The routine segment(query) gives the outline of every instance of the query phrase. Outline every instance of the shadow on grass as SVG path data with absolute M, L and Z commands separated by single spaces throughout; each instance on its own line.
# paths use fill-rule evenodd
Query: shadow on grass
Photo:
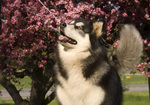
M 12 102 L 14 101 L 6 100 L 0 100 L 0 105 L 16 105 Z

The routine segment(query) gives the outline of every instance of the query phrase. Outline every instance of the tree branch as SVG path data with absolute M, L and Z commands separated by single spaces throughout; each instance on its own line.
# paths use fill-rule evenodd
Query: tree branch
M 42 105 L 46 105 L 52 101 L 55 97 L 55 91 L 54 91 L 48 96 L 47 97 L 42 104 Z
M 16 88 L 9 80 L 5 78 L 1 70 L 0 71 L 0 83 L 8 92 L 12 98 L 16 105 L 29 105 L 29 102 L 27 100 L 23 100 L 19 93 L 19 92 Z

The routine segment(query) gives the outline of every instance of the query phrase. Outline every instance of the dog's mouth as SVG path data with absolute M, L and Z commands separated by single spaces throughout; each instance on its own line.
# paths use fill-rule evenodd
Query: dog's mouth
M 66 34 L 62 31 L 60 31 L 60 34 L 58 38 L 59 41 L 65 43 L 69 43 L 75 45 L 77 44 L 77 41 L 65 35 Z

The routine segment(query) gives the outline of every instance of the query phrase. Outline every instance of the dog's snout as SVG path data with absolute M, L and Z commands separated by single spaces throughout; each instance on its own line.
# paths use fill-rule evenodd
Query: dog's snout
M 65 23 L 61 23 L 62 28 L 63 27 L 66 27 L 68 25 Z

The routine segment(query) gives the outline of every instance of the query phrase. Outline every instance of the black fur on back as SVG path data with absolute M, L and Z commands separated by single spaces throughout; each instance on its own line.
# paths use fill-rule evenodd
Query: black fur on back
M 91 56 L 83 60 L 83 62 L 85 66 L 83 70 L 83 74 L 84 76 L 87 80 L 91 78 L 94 74 L 95 72 L 100 73 L 102 73 L 101 77 L 99 77 L 99 81 L 97 81 L 97 84 L 94 84 L 103 88 L 106 93 L 103 103 L 100 105 L 121 105 L 122 101 L 122 87 L 120 78 L 115 67 L 112 66 L 109 61 L 107 56 L 107 52 L 103 45 L 100 42 L 98 46 L 99 47 L 92 47 L 92 49 L 88 51 L 92 52 L 91 53 Z M 91 40 L 91 43 L 93 43 L 93 46 L 96 40 Z M 110 66 L 104 67 L 104 65 L 105 63 Z M 106 69 L 103 69 L 104 68 Z M 100 72 L 97 72 L 98 71 Z

